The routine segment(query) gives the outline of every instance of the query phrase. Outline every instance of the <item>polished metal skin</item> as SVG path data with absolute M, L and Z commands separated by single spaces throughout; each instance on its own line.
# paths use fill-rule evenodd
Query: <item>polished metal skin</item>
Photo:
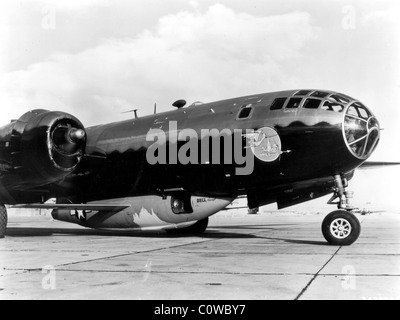
M 174 215 L 193 213 L 193 199 L 220 199 L 225 206 L 238 196 L 247 195 L 250 209 L 277 201 L 279 209 L 333 193 L 336 184 L 334 176 L 346 180 L 351 179 L 355 169 L 369 158 L 378 144 L 380 133 L 379 123 L 370 110 L 357 100 L 337 92 L 316 90 L 292 90 L 250 96 L 203 104 L 197 103 L 185 108 L 182 100 L 176 106 L 178 110 L 115 123 L 86 128 L 74 117 L 65 113 L 34 110 L 0 129 L 0 203 L 7 204 L 42 203 L 54 197 L 61 204 L 99 204 L 110 203 L 111 208 L 125 199 L 132 208 L 132 200 L 150 196 L 155 206 L 162 207 L 169 198 L 170 217 L 162 221 L 173 221 Z M 251 150 L 254 155 L 254 163 L 250 174 L 239 175 L 237 169 L 244 166 L 236 162 L 221 164 L 200 161 L 204 152 L 201 148 L 203 141 L 202 130 L 216 130 L 217 134 L 213 138 L 220 139 L 230 133 L 239 132 L 242 136 L 242 152 Z M 182 139 L 173 140 L 173 135 L 189 130 L 198 137 L 194 142 L 198 147 L 198 162 L 186 164 L 171 162 L 171 150 L 180 151 L 188 142 Z M 147 138 L 150 130 L 165 131 L 166 140 L 162 143 L 169 151 L 166 163 L 153 165 L 148 162 L 148 152 L 154 143 Z M 209 216 L 222 207 L 219 203 L 209 211 Z M 76 214 L 76 222 L 82 222 L 82 215 Z M 71 211 L 67 210 L 62 219 L 69 220 L 67 216 Z M 131 214 L 137 214 L 140 208 L 136 208 Z M 210 148 L 211 152 L 210 159 L 215 151 Z M 185 221 L 196 221 L 193 217 Z M 151 214 L 151 207 L 145 210 Z M 110 209 L 109 214 L 116 214 Z

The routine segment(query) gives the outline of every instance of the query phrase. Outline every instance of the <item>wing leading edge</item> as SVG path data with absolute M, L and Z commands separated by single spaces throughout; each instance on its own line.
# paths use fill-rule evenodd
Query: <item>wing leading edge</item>
M 365 162 L 357 169 L 373 169 L 381 167 L 397 166 L 400 165 L 400 163 L 396 162 L 367 162 L 369 161 Z
M 55 210 L 76 210 L 97 211 L 113 211 L 117 212 L 131 207 L 130 205 L 118 205 L 88 204 L 31 204 L 27 205 L 18 205 L 11 207 L 17 209 L 32 209 Z

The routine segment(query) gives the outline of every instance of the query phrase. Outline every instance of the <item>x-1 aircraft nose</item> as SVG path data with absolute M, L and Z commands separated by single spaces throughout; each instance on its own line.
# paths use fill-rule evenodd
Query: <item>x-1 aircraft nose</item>
M 365 106 L 358 102 L 355 102 L 348 107 L 346 111 L 343 130 L 347 146 L 352 154 L 359 159 L 365 160 L 368 159 L 375 149 L 380 139 L 380 126 L 378 121 L 374 115 Z

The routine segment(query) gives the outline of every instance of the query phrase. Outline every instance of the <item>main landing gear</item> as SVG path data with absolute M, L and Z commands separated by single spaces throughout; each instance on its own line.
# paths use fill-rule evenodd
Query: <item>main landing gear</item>
M 346 179 L 339 175 L 335 175 L 335 182 L 336 186 L 334 196 L 329 200 L 328 204 L 334 204 L 338 205 L 338 210 L 331 213 L 325 218 L 322 224 L 322 233 L 329 244 L 340 246 L 348 246 L 354 243 L 359 238 L 361 231 L 361 225 L 359 221 L 352 212 L 354 208 L 351 206 L 350 201 L 354 193 L 346 191 L 348 185 Z M 339 202 L 334 202 L 337 198 Z
M 7 211 L 6 207 L 4 205 L 0 204 L 0 239 L 4 238 L 6 232 L 8 220 Z

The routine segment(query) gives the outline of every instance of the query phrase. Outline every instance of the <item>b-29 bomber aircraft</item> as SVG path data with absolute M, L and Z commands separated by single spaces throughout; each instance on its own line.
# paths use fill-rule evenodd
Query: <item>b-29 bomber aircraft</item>
M 338 209 L 329 214 L 322 222 L 322 234 L 330 245 L 351 245 L 359 238 L 361 228 L 359 220 L 353 215 L 350 200 L 352 193 L 347 191 L 348 183 L 357 168 L 367 161 L 375 149 L 380 138 L 380 125 L 373 113 L 361 102 L 344 94 L 323 90 L 292 90 L 243 97 L 209 103 L 197 103 L 185 108 L 186 101 L 180 100 L 174 103 L 176 110 L 109 124 L 86 128 L 77 118 L 67 113 L 42 110 L 34 110 L 0 128 L 0 237 L 6 236 L 7 218 L 6 205 L 21 208 L 51 209 L 54 219 L 97 229 L 163 230 L 182 233 L 201 234 L 207 229 L 209 217 L 224 209 L 237 197 L 247 196 L 249 209 L 275 203 L 281 209 L 332 194 L 329 203 L 337 205 Z M 48 203 L 49 199 L 56 199 L 55 203 Z

